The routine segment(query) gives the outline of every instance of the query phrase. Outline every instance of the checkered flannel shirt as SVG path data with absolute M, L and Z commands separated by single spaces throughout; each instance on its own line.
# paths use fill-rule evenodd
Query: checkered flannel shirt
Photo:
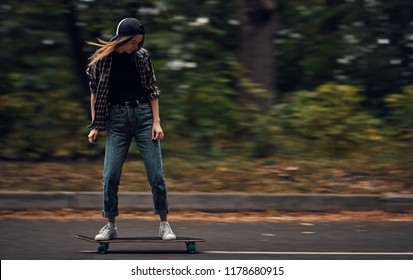
M 106 125 L 108 113 L 108 106 L 109 82 L 112 59 L 112 54 L 110 54 L 89 67 L 86 70 L 89 80 L 90 93 L 96 95 L 96 100 L 94 105 L 95 113 L 95 118 L 89 126 L 89 128 L 101 131 L 106 129 Z M 159 97 L 160 92 L 156 84 L 156 79 L 151 61 L 147 50 L 143 48 L 138 50 L 133 58 L 141 78 L 143 88 L 149 100 L 152 100 Z

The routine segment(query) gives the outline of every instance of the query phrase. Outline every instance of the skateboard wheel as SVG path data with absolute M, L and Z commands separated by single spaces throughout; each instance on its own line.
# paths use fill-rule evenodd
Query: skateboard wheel
M 98 253 L 102 254 L 106 254 L 108 249 L 108 245 L 106 244 L 101 244 L 98 248 Z
M 186 243 L 187 253 L 191 254 L 195 254 L 196 250 L 196 246 L 195 243 Z

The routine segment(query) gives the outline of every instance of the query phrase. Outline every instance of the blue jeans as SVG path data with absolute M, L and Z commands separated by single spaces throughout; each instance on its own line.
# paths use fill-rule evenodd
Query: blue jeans
M 102 213 L 105 218 L 112 218 L 118 215 L 118 187 L 119 187 L 123 164 L 127 156 L 132 139 L 134 138 L 144 162 L 148 180 L 152 190 L 154 210 L 155 214 L 165 214 L 169 212 L 168 206 L 167 191 L 163 170 L 160 142 L 152 140 L 152 132 L 153 118 L 150 103 L 145 103 L 136 107 L 116 106 L 110 106 L 107 128 L 106 145 L 103 178 L 103 191 L 104 209 Z

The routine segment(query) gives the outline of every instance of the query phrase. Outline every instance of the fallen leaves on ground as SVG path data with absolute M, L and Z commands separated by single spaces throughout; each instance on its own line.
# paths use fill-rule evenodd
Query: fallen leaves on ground
M 254 212 L 223 212 L 225 213 L 207 212 L 180 211 L 169 214 L 169 220 L 174 221 L 196 221 L 219 222 L 229 223 L 250 222 L 269 222 L 273 223 L 294 221 L 311 222 L 339 222 L 362 221 L 380 221 L 403 222 L 413 222 L 413 212 L 398 213 L 394 213 L 379 211 L 370 211 L 356 212 L 352 211 L 328 212 L 282 212 L 276 211 Z M 101 212 L 97 211 L 73 209 L 63 209 L 59 210 L 30 210 L 20 211 L 4 210 L 0 211 L 0 219 L 14 219 L 45 220 L 65 221 L 98 220 L 102 219 Z M 143 220 L 158 221 L 158 216 L 148 211 L 124 211 L 119 215 L 119 220 Z

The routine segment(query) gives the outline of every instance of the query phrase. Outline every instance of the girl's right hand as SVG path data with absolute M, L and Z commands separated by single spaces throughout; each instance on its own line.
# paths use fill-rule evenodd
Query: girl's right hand
M 93 129 L 89 132 L 88 137 L 88 139 L 89 143 L 93 144 L 97 142 L 98 132 L 98 130 L 97 129 Z

